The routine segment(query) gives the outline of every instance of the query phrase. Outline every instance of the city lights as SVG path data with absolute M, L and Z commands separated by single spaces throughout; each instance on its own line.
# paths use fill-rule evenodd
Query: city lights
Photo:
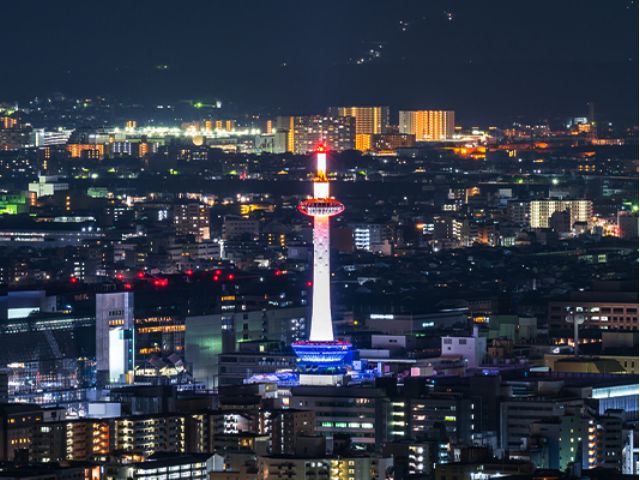
M 336 480 L 613 480 L 640 476 L 639 435 L 638 90 L 638 1 L 384 2 L 326 0 L 310 9 L 290 2 L 101 3 L 3 2 L 3 70 L 0 76 L 0 478 L 263 480 L 317 479 Z

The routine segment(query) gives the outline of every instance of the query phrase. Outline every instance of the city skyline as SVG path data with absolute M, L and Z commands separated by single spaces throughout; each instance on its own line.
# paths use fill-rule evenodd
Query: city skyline
M 638 0 L 563 2 L 553 1 L 353 0 L 310 3 L 290 0 L 219 2 L 23 0 L 2 5 L 3 56 L 0 66 L 0 480 L 175 480 L 630 480 L 640 475 L 639 236 Z

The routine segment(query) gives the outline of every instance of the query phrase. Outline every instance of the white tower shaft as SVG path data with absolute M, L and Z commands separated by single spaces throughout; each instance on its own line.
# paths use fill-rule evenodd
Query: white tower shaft
M 314 222 L 313 238 L 314 242 L 314 264 L 312 309 L 311 328 L 309 341 L 334 341 L 331 311 L 330 291 L 329 232 L 329 216 L 314 216 Z
M 314 249 L 314 265 L 312 311 L 311 328 L 309 340 L 314 341 L 334 341 L 331 310 L 330 291 L 330 247 L 329 216 L 314 216 L 314 229 L 313 233 Z M 326 152 L 317 152 L 317 178 L 314 184 L 314 198 L 322 199 L 329 198 L 329 184 L 326 178 Z

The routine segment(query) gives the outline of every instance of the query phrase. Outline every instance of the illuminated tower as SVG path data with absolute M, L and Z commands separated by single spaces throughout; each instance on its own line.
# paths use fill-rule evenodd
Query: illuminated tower
M 314 247 L 312 313 L 309 341 L 297 342 L 292 345 L 296 353 L 303 363 L 318 366 L 340 364 L 348 352 L 351 345 L 347 342 L 336 341 L 334 337 L 331 310 L 330 291 L 330 217 L 340 214 L 344 209 L 344 205 L 334 198 L 330 197 L 327 164 L 326 149 L 322 145 L 316 149 L 317 168 L 314 183 L 314 196 L 302 201 L 297 208 L 300 212 L 314 219 L 313 239 Z

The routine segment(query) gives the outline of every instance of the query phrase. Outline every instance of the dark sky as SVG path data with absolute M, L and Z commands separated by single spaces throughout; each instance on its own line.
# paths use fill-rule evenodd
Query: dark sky
M 261 0 L 121 1 L 21 0 L 1 3 L 0 9 L 2 44 L 0 74 L 0 99 L 23 99 L 58 91 L 71 95 L 105 94 L 152 102 L 218 98 L 243 110 L 291 113 L 321 112 L 329 104 L 387 104 L 394 108 L 442 107 L 455 109 L 463 123 L 501 122 L 522 115 L 529 118 L 553 118 L 586 113 L 585 102 L 595 100 L 599 118 L 636 123 L 638 112 L 638 8 L 636 0 L 510 0 L 417 0 L 350 0 L 314 2 L 306 0 Z

